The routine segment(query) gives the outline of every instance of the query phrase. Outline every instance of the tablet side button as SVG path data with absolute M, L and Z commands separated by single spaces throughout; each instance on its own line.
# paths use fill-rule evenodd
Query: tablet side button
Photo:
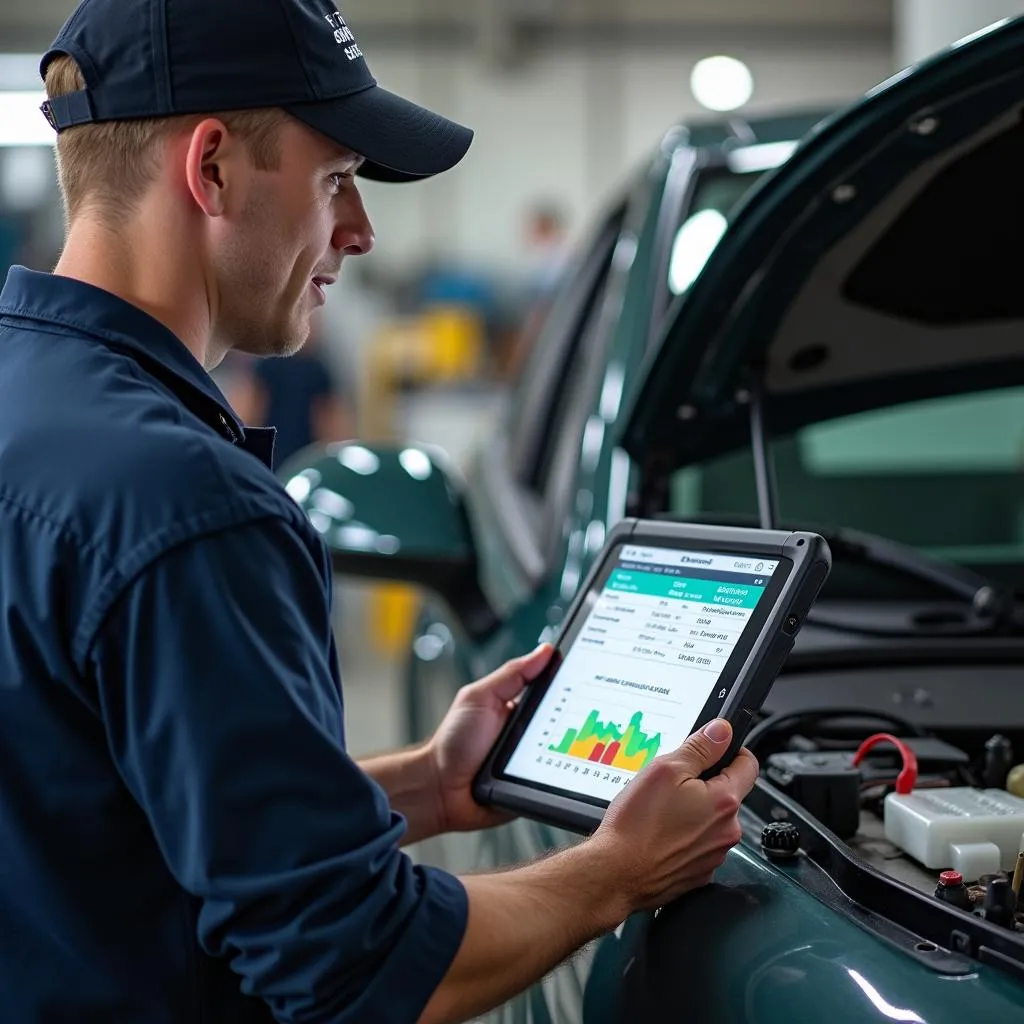
M 761 680 L 757 686 L 748 693 L 747 700 L 742 710 L 748 714 L 752 714 L 759 710 L 782 668 L 794 644 L 795 637 L 784 632 L 780 632 L 775 637 L 765 658 L 759 673 Z
M 749 710 L 745 708 L 741 708 L 735 713 L 735 718 L 733 723 L 734 733 L 737 737 L 745 737 L 751 726 L 753 719 L 753 713 Z
M 791 606 L 783 629 L 795 636 L 816 599 L 829 574 L 829 568 L 826 562 L 818 562 L 810 570 L 796 598 Z

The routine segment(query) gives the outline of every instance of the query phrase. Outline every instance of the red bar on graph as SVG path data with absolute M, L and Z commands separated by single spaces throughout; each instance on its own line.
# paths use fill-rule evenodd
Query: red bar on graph
M 605 744 L 596 744 L 588 759 L 594 762 L 599 762 L 605 749 Z
M 604 755 L 601 759 L 601 763 L 605 765 L 611 765 L 621 746 L 620 742 L 616 741 L 608 745 L 607 749 L 604 751 Z

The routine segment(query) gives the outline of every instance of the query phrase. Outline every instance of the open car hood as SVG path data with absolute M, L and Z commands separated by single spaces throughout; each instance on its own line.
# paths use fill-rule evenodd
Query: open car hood
M 634 459 L 682 465 L 749 444 L 751 394 L 760 394 L 765 427 L 773 434 L 879 406 L 976 389 L 1024 383 L 1024 42 L 1024 17 L 1002 23 L 881 84 L 863 100 L 815 128 L 787 162 L 751 189 L 697 280 L 677 304 L 633 400 L 621 442 Z

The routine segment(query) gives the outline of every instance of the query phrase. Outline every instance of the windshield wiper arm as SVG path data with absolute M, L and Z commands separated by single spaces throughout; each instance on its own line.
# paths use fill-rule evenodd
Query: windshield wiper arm
M 807 530 L 820 534 L 829 545 L 835 562 L 864 565 L 893 572 L 933 587 L 953 599 L 962 601 L 970 606 L 972 616 L 953 627 L 946 625 L 940 630 L 943 635 L 971 635 L 996 633 L 1013 623 L 1014 601 L 1012 593 L 1000 584 L 964 566 L 934 558 L 908 545 L 871 533 L 840 527 L 829 527 L 813 523 L 782 522 L 777 524 L 778 529 Z M 872 635 L 891 636 L 920 635 L 931 631 L 925 627 L 909 630 L 905 624 L 889 629 L 878 626 L 865 627 L 825 613 L 816 606 L 808 617 L 808 623 L 846 631 L 866 632 Z M 737 514 L 702 514 L 692 517 L 668 516 L 672 518 L 718 525 L 759 525 L 759 517 Z
M 950 597 L 958 598 L 969 604 L 979 617 L 1004 621 L 1009 618 L 1013 607 L 1012 595 L 1001 585 L 962 565 L 933 558 L 910 546 L 873 534 L 845 528 L 818 530 L 828 542 L 834 557 L 852 563 L 861 563 L 889 569 L 946 591 Z

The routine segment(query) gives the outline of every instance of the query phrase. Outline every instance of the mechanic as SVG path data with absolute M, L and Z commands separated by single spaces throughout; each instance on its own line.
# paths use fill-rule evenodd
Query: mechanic
M 736 813 L 758 770 L 746 751 L 710 783 L 697 779 L 727 749 L 729 726 L 717 722 L 650 765 L 612 806 L 600 830 L 577 846 L 509 872 L 460 878 L 410 862 L 401 845 L 449 830 L 481 829 L 500 820 L 471 799 L 470 783 L 518 694 L 551 655 L 544 646 L 463 690 L 432 740 L 417 748 L 357 765 L 346 753 L 341 690 L 331 625 L 331 568 L 322 538 L 270 472 L 272 435 L 240 424 L 207 373 L 232 348 L 260 357 L 296 352 L 344 257 L 369 252 L 374 238 L 353 177 L 411 182 L 450 169 L 470 147 L 470 132 L 377 87 L 342 15 L 316 0 L 83 0 L 42 61 L 67 219 L 65 246 L 53 274 L 12 267 L 0 299 L 0 1014 L 17 1024 L 449 1021 L 465 1019 L 501 1003 L 627 917 L 706 883 L 740 834 Z

